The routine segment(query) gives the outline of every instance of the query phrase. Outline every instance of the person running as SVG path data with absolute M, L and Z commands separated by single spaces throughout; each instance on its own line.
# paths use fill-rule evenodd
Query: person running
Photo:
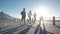
M 44 23 L 44 20 L 42 15 L 40 18 L 40 23 Z
M 36 12 L 34 12 L 34 23 L 36 20 Z
M 21 13 L 22 17 L 21 21 L 24 20 L 24 25 L 25 23 L 25 19 L 26 15 L 25 8 L 23 8 L 23 11 Z
M 32 16 L 31 9 L 28 13 L 29 22 L 31 23 L 31 14 Z

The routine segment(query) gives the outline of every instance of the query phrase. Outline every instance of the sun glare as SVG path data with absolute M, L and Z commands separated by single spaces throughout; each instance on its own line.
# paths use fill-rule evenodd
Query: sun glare
M 37 16 L 37 18 L 42 17 L 40 16 L 46 17 L 50 16 L 49 15 L 48 9 L 45 7 L 40 6 L 42 7 L 38 7 L 35 9 Z

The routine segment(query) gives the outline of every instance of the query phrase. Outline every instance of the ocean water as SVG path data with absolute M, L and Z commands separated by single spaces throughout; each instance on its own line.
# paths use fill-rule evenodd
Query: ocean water
M 49 23 L 53 24 L 53 20 L 44 20 L 45 23 Z M 60 20 L 55 20 L 55 24 L 59 26 L 60 26 Z

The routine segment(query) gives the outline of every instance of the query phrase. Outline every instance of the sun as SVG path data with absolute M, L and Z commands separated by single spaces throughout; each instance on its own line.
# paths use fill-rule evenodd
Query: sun
M 40 16 L 47 17 L 50 15 L 48 11 L 47 7 L 42 6 L 40 7 L 36 7 L 35 11 L 37 15 L 37 18 L 42 17 Z

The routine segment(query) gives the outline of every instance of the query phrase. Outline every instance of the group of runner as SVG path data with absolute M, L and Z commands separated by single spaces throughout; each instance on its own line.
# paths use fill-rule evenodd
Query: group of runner
M 23 10 L 21 13 L 22 17 L 21 21 L 24 20 L 24 25 L 26 23 L 25 20 L 26 16 L 26 12 L 24 7 Z M 30 24 L 31 22 L 31 18 L 32 14 L 31 10 L 30 10 L 27 15 L 29 19 Z M 33 15 L 34 15 L 34 23 L 36 21 L 36 17 L 37 15 L 35 11 Z M 39 19 L 42 20 L 43 20 L 43 16 Z
M 23 11 L 21 13 L 22 17 L 21 22 L 23 19 L 25 23 L 26 13 L 25 8 L 23 8 Z M 27 15 L 29 19 L 29 20 L 31 24 L 31 18 L 32 14 L 31 10 L 30 10 Z M 34 14 L 34 21 L 36 21 L 36 11 Z

